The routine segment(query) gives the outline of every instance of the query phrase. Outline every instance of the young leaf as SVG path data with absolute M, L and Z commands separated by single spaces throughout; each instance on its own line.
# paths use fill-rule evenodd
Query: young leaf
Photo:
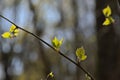
M 10 32 L 6 32 L 2 34 L 2 37 L 5 38 L 10 38 L 11 36 Z
M 91 80 L 91 79 L 86 73 L 85 76 L 86 80 Z
M 5 38 L 12 38 L 17 36 L 19 32 L 18 28 L 16 28 L 16 26 L 12 24 L 12 25 L 9 30 L 9 31 L 2 34 L 2 37 Z
M 109 5 L 107 7 L 103 9 L 103 14 L 107 17 L 109 17 L 111 14 L 111 12 L 112 14 L 111 9 Z
M 53 72 L 50 72 L 47 76 L 47 80 L 51 79 L 50 80 L 52 79 L 55 80 L 54 77 L 54 76 Z
M 15 29 L 13 32 L 13 34 L 15 37 L 18 36 L 19 30 L 20 29 Z
M 85 51 L 83 47 L 79 48 L 77 48 L 76 53 L 76 55 L 79 61 L 83 61 L 88 57 L 85 55 Z
M 110 24 L 110 21 L 107 17 L 103 23 L 104 26 L 105 24 L 105 26 Z
M 52 46 L 53 44 L 54 48 L 59 49 L 63 42 L 63 38 L 60 40 L 58 40 L 55 36 L 53 40 L 52 41 Z
M 104 26 L 106 26 L 112 23 L 114 23 L 114 19 L 112 17 L 108 17 L 108 19 L 107 17 L 103 23 Z
M 47 74 L 51 77 L 54 77 L 53 72 L 49 72 L 51 73 Z
M 111 22 L 112 23 L 116 22 L 115 21 L 111 16 L 109 17 L 108 17 Z
M 102 25 L 106 26 L 112 24 L 110 23 L 114 23 L 114 20 L 111 16 L 112 12 L 110 6 L 108 5 L 107 7 L 103 9 L 103 15 L 105 16 L 105 20 Z
M 12 24 L 12 26 L 11 26 L 9 31 L 12 32 L 14 32 L 16 28 L 16 26 Z

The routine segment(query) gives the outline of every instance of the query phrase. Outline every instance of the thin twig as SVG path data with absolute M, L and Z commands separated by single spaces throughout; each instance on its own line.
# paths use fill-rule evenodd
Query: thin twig
M 43 40 L 38 36 L 33 33 L 26 30 L 20 27 L 13 22 L 8 19 L 5 17 L 1 15 L 0 16 L 1 17 L 3 18 L 14 25 L 18 28 L 24 31 L 29 34 L 30 34 L 45 44 L 51 48 L 55 51 L 57 52 L 62 56 L 74 64 L 84 72 L 89 76 L 91 77 L 91 80 L 95 80 L 93 76 L 86 70 L 80 65 L 78 64 L 74 61 L 65 55 L 60 51 L 57 50 L 52 46 L 50 44 Z

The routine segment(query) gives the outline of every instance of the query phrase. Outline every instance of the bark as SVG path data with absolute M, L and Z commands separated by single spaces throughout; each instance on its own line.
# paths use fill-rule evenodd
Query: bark
M 120 62 L 118 55 L 119 56 L 120 56 L 119 54 L 120 44 L 119 39 L 120 41 L 120 36 L 117 35 L 114 27 L 116 27 L 112 25 L 106 26 L 108 27 L 102 26 L 102 24 L 105 19 L 105 18 L 102 14 L 102 13 L 97 17 L 97 22 L 98 38 L 98 63 L 97 61 L 98 65 L 97 75 L 98 79 L 96 80 L 120 80 L 120 71 L 118 67 Z M 97 11 L 102 12 L 102 9 L 107 6 L 106 5 L 106 4 L 109 5 L 111 5 L 111 7 L 114 5 L 118 5 L 114 2 L 117 0 L 110 0 L 112 1 L 108 0 L 109 1 L 105 0 L 107 1 L 99 1 L 99 4 L 97 1 L 98 6 L 97 4 Z M 98 15 L 97 13 L 96 15 Z

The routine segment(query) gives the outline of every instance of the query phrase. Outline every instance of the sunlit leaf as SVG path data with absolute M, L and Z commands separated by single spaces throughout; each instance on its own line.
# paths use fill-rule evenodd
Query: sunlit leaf
M 54 77 L 53 72 L 49 72 L 51 73 L 47 74 L 51 77 Z
M 81 60 L 82 61 L 86 59 L 88 57 L 86 55 L 82 55 Z
M 51 72 L 47 75 L 47 79 L 45 80 L 50 80 L 48 79 L 52 80 L 51 79 L 55 80 L 54 77 L 54 76 L 53 72 Z
M 11 26 L 9 31 L 11 32 L 15 32 L 14 31 L 16 28 L 16 26 L 12 24 L 12 26 Z
M 14 33 L 14 35 L 13 33 L 14 37 L 18 36 L 18 33 Z
M 19 30 L 20 29 L 15 29 L 13 32 L 13 34 L 14 36 L 18 36 Z
M 91 80 L 91 79 L 86 73 L 85 76 L 86 80 Z
M 55 36 L 54 39 L 52 41 L 52 45 L 57 49 L 59 49 L 63 42 L 63 38 L 60 40 L 58 40 Z
M 109 20 L 107 17 L 103 23 L 103 25 L 107 25 L 111 24 L 110 20 Z
M 9 31 L 2 34 L 2 37 L 5 38 L 12 38 L 17 36 L 19 32 L 19 30 L 20 29 L 16 28 L 16 26 L 12 24 L 12 25 L 9 30 Z
M 17 33 L 19 32 L 19 29 L 15 29 L 14 32 Z
M 103 9 L 103 14 L 107 17 L 111 15 L 111 9 L 109 5 L 107 7 Z
M 112 24 L 113 23 L 116 21 L 111 17 L 108 17 Z
M 114 23 L 115 22 L 111 15 L 112 13 L 110 6 L 108 5 L 107 7 L 103 9 L 103 15 L 105 16 L 105 20 L 102 25 L 106 26 L 112 24 L 110 23 Z
M 104 26 L 111 25 L 109 24 L 114 23 L 114 19 L 112 17 L 108 17 L 108 19 L 107 17 L 103 23 Z
M 5 38 L 10 38 L 11 36 L 10 32 L 6 32 L 2 34 L 2 37 Z
M 76 55 L 79 60 L 79 61 L 83 61 L 88 57 L 85 55 L 85 51 L 83 47 L 79 48 L 77 48 L 76 53 Z

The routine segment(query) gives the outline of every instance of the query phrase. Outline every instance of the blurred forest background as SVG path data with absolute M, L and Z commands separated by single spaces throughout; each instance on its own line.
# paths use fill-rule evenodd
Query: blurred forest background
M 36 34 L 47 42 L 51 44 L 51 39 L 56 35 L 59 39 L 64 38 L 64 42 L 60 50 L 67 56 L 74 60 L 76 60 L 75 54 L 75 50 L 79 47 L 84 46 L 86 53 L 88 57 L 85 61 L 80 64 L 94 76 L 96 80 L 120 80 L 120 25 L 120 8 L 118 0 L 0 0 L 0 14 L 6 17 L 21 27 Z M 57 54 L 53 50 L 36 39 L 32 36 L 22 31 L 21 31 L 18 37 L 11 39 L 4 39 L 0 37 L 0 80 L 45 80 L 48 74 L 52 71 L 54 74 L 56 80 L 85 80 L 85 74 L 73 64 L 64 58 Z M 101 26 L 105 18 L 102 13 L 102 10 L 109 4 L 112 10 L 112 15 L 115 20 L 115 23 L 108 26 Z M 0 19 L 0 36 L 4 32 L 9 30 L 9 28 L 11 25 L 10 23 L 1 18 Z

